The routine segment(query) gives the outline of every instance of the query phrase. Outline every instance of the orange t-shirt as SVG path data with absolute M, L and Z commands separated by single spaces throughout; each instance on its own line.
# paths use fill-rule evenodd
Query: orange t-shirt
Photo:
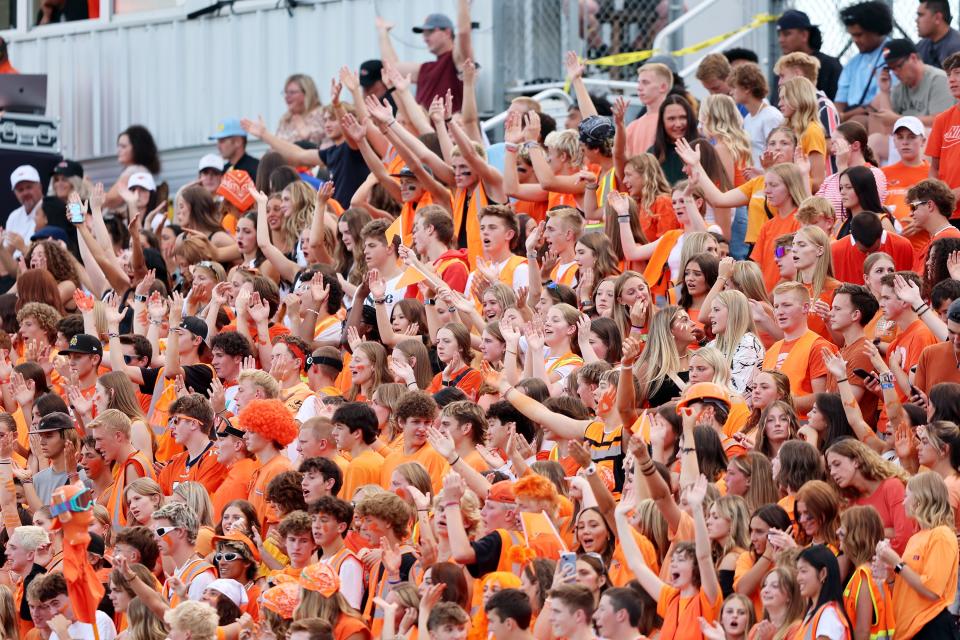
M 699 621 L 701 617 L 709 622 L 717 621 L 722 605 L 722 594 L 718 593 L 716 598 L 712 603 L 708 599 L 701 588 L 696 595 L 689 597 L 682 597 L 678 589 L 665 584 L 661 589 L 657 604 L 657 612 L 663 620 L 660 637 L 675 640 L 703 640 L 704 636 L 701 631 Z
M 682 227 L 677 219 L 672 203 L 672 198 L 668 193 L 656 197 L 649 209 L 639 211 L 639 220 L 640 226 L 648 242 L 652 242 L 660 237 L 667 231 L 674 229 L 681 229 Z
M 906 201 L 906 194 L 910 187 L 919 182 L 928 178 L 930 166 L 925 159 L 920 165 L 912 167 L 906 166 L 901 162 L 881 168 L 887 180 L 887 197 L 884 204 L 890 209 L 896 219 L 905 224 L 912 216 Z M 908 238 L 916 253 L 921 253 L 929 240 L 929 233 L 925 231 L 920 232 Z
M 248 496 L 250 479 L 259 465 L 254 458 L 245 458 L 238 461 L 228 468 L 226 475 L 218 488 L 210 495 L 214 509 L 214 520 L 219 520 L 226 505 L 235 500 L 241 499 L 246 500 Z
M 860 285 L 864 285 L 864 264 L 868 255 L 859 249 L 856 245 L 852 235 L 848 235 L 832 242 L 831 249 L 833 268 L 833 274 L 839 281 Z M 893 258 L 895 269 L 899 271 L 904 271 L 913 269 L 915 254 L 913 245 L 907 238 L 884 230 L 882 236 L 881 244 L 876 251 L 886 253 Z
M 282 451 L 264 465 L 258 464 L 249 482 L 248 500 L 255 507 L 261 526 L 265 530 L 267 525 L 279 522 L 279 517 L 275 510 L 268 504 L 266 496 L 267 486 L 272 479 L 277 475 L 292 468 L 292 463 Z
M 922 351 L 927 347 L 939 342 L 922 320 L 918 318 L 899 334 L 890 344 L 887 351 L 887 359 L 889 363 L 893 353 L 897 352 L 901 355 L 902 363 L 902 369 L 909 374 L 910 368 L 918 364 Z
M 380 484 L 381 476 L 381 468 L 384 463 L 384 456 L 368 448 L 347 464 L 343 476 L 343 484 L 339 493 L 342 498 L 348 501 L 352 500 L 354 494 L 359 487 L 369 484 Z
M 944 342 L 925 348 L 921 353 L 914 382 L 915 386 L 928 395 L 931 387 L 942 382 L 953 382 L 960 383 L 960 369 L 955 364 L 957 360 L 952 342 Z
M 939 159 L 938 177 L 953 189 L 960 187 L 960 107 L 956 105 L 936 116 L 930 133 L 925 151 L 926 156 Z M 957 208 L 952 217 L 957 217 L 960 212 L 960 208 Z
M 742 577 L 756 565 L 752 552 L 746 551 L 739 555 L 736 563 L 733 584 L 735 590 L 737 589 Z M 762 616 L 762 602 L 760 596 L 760 588 L 758 588 L 746 596 L 753 602 L 758 619 Z
M 819 153 L 825 157 L 827 154 L 826 140 L 823 128 L 818 121 L 811 121 L 808 125 L 800 139 L 800 146 L 803 153 L 807 155 L 814 153 Z
M 760 175 L 735 187 L 749 198 L 748 207 L 748 224 L 744 242 L 751 243 L 756 242 L 762 227 L 768 220 L 767 208 L 775 219 L 778 214 L 776 208 L 766 203 L 765 186 L 765 175 Z
M 341 613 L 332 631 L 334 640 L 346 640 L 351 637 L 358 634 L 365 638 L 372 638 L 369 628 L 361 619 Z
M 203 484 L 209 494 L 213 494 L 221 484 L 229 471 L 218 460 L 215 446 L 210 445 L 199 457 L 199 459 L 188 467 L 187 463 L 189 455 L 186 451 L 173 457 L 161 471 L 158 478 L 159 483 L 166 495 L 171 495 L 174 487 L 181 482 L 194 481 Z
M 892 598 L 893 615 L 896 622 L 896 637 L 911 638 L 926 624 L 953 602 L 956 592 L 958 573 L 958 545 L 956 534 L 948 526 L 939 526 L 932 529 L 919 531 L 910 537 L 902 556 L 902 561 L 919 576 L 925 587 L 940 597 L 934 600 L 927 599 L 907 583 L 901 575 L 896 578 Z
M 406 462 L 418 462 L 425 468 L 430 476 L 434 495 L 438 495 L 443 485 L 443 477 L 448 473 L 450 468 L 446 460 L 428 445 L 424 445 L 414 453 L 408 455 L 402 450 L 392 453 L 385 458 L 380 469 L 380 485 L 387 490 L 390 486 L 392 474 L 396 467 Z
M 796 220 L 795 211 L 784 217 L 778 215 L 766 221 L 761 227 L 755 244 L 750 256 L 752 260 L 758 263 L 762 270 L 765 284 L 768 291 L 772 291 L 781 278 L 780 272 L 775 259 L 775 242 L 780 236 L 796 232 L 802 225 Z
M 960 238 L 960 231 L 951 224 L 948 224 L 931 237 L 929 239 L 927 243 L 923 245 L 922 249 L 915 250 L 915 258 L 913 271 L 919 275 L 923 276 L 926 272 L 926 266 L 929 248 L 934 241 L 944 238 Z
M 450 377 L 450 381 L 456 380 L 460 377 L 455 386 L 464 392 L 471 401 L 475 401 L 477 392 L 483 381 L 483 375 L 478 371 L 465 366 Z M 433 394 L 437 392 L 444 386 L 452 386 L 448 384 L 444 384 L 443 373 L 438 373 L 433 378 L 426 392 Z

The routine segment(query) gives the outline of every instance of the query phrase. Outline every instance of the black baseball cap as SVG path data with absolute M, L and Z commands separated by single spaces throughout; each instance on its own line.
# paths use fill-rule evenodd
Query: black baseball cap
M 917 53 L 917 49 L 911 40 L 902 38 L 889 41 L 884 47 L 883 51 L 884 61 L 888 64 L 904 59 L 913 54 Z
M 105 556 L 105 543 L 103 537 L 96 533 L 90 532 L 90 541 L 88 544 L 87 551 L 101 558 L 101 562 L 104 567 L 113 567 L 109 560 Z
M 615 136 L 615 128 L 612 118 L 605 116 L 591 116 L 581 121 L 578 127 L 579 137 L 580 141 L 593 147 L 599 147 Z
M 372 59 L 364 62 L 360 65 L 358 74 L 359 78 L 359 82 L 361 86 L 367 88 L 372 86 L 377 82 L 382 80 L 382 76 L 383 64 L 381 60 L 377 59 Z
M 52 174 L 70 177 L 74 177 L 72 176 L 83 178 L 84 176 L 84 170 L 81 164 L 75 161 L 64 159 L 53 168 Z
M 246 435 L 244 431 L 236 426 L 227 418 L 221 415 L 220 425 L 216 425 L 223 428 L 217 430 L 216 434 L 218 438 L 224 438 L 229 436 L 233 436 L 242 439 Z
M 63 431 L 75 428 L 74 421 L 68 414 L 61 412 L 51 412 L 41 418 L 35 430 L 28 432 L 31 434 L 37 434 L 46 432 Z
M 957 323 L 960 323 L 960 299 L 957 299 L 952 302 L 948 308 L 947 315 L 947 320 Z
M 777 20 L 776 24 L 778 29 L 782 30 L 791 29 L 798 29 L 809 30 L 813 28 L 809 17 L 805 12 L 793 9 L 784 12 Z
M 194 335 L 199 337 L 203 340 L 206 340 L 208 332 L 208 328 L 206 322 L 198 317 L 194 316 L 186 316 L 181 320 L 180 328 L 187 330 Z
M 59 351 L 60 355 L 75 353 L 85 355 L 98 355 L 102 357 L 103 353 L 103 348 L 99 339 L 93 335 L 80 333 L 71 338 L 67 349 Z

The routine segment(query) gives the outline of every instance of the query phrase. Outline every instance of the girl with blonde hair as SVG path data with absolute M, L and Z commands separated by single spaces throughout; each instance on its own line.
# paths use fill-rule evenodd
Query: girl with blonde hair
M 722 353 L 713 347 L 702 347 L 694 352 L 690 357 L 689 374 L 688 384 L 700 382 L 711 382 L 729 390 L 731 380 L 729 367 Z
M 828 312 L 832 303 L 834 293 L 841 283 L 833 277 L 831 242 L 829 236 L 817 226 L 805 226 L 795 232 L 791 251 L 796 269 L 796 280 L 806 286 L 812 302 L 811 312 L 808 316 L 808 324 L 809 328 L 827 339 L 831 337 L 822 315 Z
M 748 510 L 752 513 L 762 506 L 775 504 L 779 499 L 779 495 L 773 480 L 772 467 L 770 459 L 758 451 L 749 451 L 730 459 L 725 480 L 728 495 L 738 495 L 744 498 Z
M 750 548 L 749 528 L 750 515 L 743 497 L 727 495 L 716 499 L 708 510 L 706 518 L 707 529 L 712 545 L 712 552 L 722 592 L 727 595 L 733 592 L 734 571 L 739 556 Z
M 347 395 L 351 401 L 365 401 L 373 396 L 374 391 L 383 383 L 390 381 L 392 377 L 387 367 L 387 355 L 383 346 L 375 342 L 366 341 L 359 344 L 354 350 L 349 366 L 353 384 Z
M 209 493 L 203 484 L 194 481 L 178 482 L 170 497 L 170 501 L 182 502 L 189 506 L 198 519 L 200 527 L 197 537 L 196 544 L 197 552 L 204 557 L 213 552 L 212 538 L 215 534 L 214 508 Z
M 816 193 L 825 179 L 827 150 L 825 134 L 819 119 L 819 105 L 814 84 L 804 77 L 793 77 L 779 84 L 779 107 L 785 119 L 785 124 L 789 126 L 799 138 L 799 152 L 810 161 L 809 175 L 812 192 Z
M 919 526 L 919 530 L 910 537 L 901 553 L 891 541 L 883 540 L 876 547 L 877 559 L 885 565 L 894 581 L 892 600 L 892 616 L 896 623 L 896 637 L 913 638 L 956 638 L 956 631 L 948 607 L 953 604 L 957 591 L 958 565 L 958 544 L 948 490 L 941 477 L 933 471 L 927 471 L 912 477 L 908 482 L 903 507 Z
M 868 507 L 850 507 L 841 514 L 838 534 L 840 549 L 852 568 L 852 572 L 843 593 L 843 601 L 847 616 L 861 635 L 868 634 L 869 638 L 889 638 L 893 636 L 894 622 L 891 609 L 889 588 L 879 583 L 872 570 L 872 563 L 878 545 L 884 538 L 883 525 L 875 510 Z
M 743 128 L 743 120 L 734 101 L 730 96 L 722 94 L 711 94 L 702 102 L 699 114 L 704 133 L 715 141 L 715 149 L 731 183 L 736 186 L 744 182 L 743 169 L 751 164 L 752 158 L 750 137 Z
M 684 310 L 677 306 L 669 306 L 657 311 L 654 315 L 643 356 L 637 366 L 637 378 L 640 385 L 640 394 L 637 400 L 639 406 L 656 407 L 679 395 L 686 383 L 683 378 L 687 377 L 691 353 L 690 348 L 697 340 L 693 332 L 693 324 Z
M 730 373 L 731 386 L 738 394 L 745 394 L 747 388 L 755 375 L 761 371 L 765 352 L 764 346 L 758 337 L 747 298 L 741 291 L 731 289 L 722 292 L 713 299 L 707 322 L 711 332 L 717 337 L 705 346 L 717 349 L 723 356 Z
M 378 386 L 371 399 L 371 406 L 377 416 L 380 430 L 380 437 L 372 446 L 386 456 L 386 452 L 380 449 L 399 449 L 402 445 L 402 440 L 397 439 L 403 433 L 396 420 L 395 413 L 400 400 L 408 391 L 407 387 L 400 383 L 385 383 Z
M 19 630 L 18 625 L 19 615 L 17 610 L 16 603 L 13 593 L 7 585 L 0 585 L 0 630 L 3 640 L 19 640 Z
M 123 498 L 130 522 L 128 524 L 138 524 L 151 529 L 155 528 L 153 522 L 153 513 L 165 503 L 165 498 L 161 487 L 157 482 L 149 478 L 140 478 L 128 484 L 124 491 Z
M 642 153 L 627 160 L 623 166 L 623 179 L 622 186 L 637 206 L 636 218 L 643 233 L 646 238 L 657 238 L 667 231 L 681 227 L 673 208 L 670 185 L 659 162 L 652 154 Z M 612 218 L 608 209 L 607 219 Z
M 751 638 L 777 640 L 789 640 L 795 638 L 796 632 L 802 623 L 806 604 L 801 594 L 794 570 L 787 566 L 780 566 L 775 568 L 763 578 L 760 594 L 763 610 L 761 620 L 751 632 Z
M 621 270 L 609 237 L 599 232 L 589 232 L 580 236 L 575 245 L 575 259 L 579 266 L 577 287 L 578 299 L 583 302 L 590 301 L 591 307 L 594 294 L 599 283 L 605 278 L 618 275 Z

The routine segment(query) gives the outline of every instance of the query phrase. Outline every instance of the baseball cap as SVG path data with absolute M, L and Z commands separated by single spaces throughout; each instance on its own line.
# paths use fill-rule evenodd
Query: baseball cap
M 242 607 L 248 603 L 248 596 L 242 584 L 233 579 L 218 578 L 210 582 L 205 589 L 210 589 L 218 592 L 230 599 L 238 607 Z
M 182 318 L 180 328 L 184 329 L 204 340 L 207 338 L 208 328 L 206 322 L 198 317 L 194 316 L 187 316 Z
M 20 165 L 11 173 L 11 188 L 15 188 L 20 182 L 33 182 L 40 183 L 41 181 L 38 171 L 32 165 Z
M 128 183 L 128 188 L 132 189 L 135 187 L 139 187 L 149 191 L 156 191 L 156 184 L 152 175 L 146 172 L 137 172 L 130 176 Z
M 220 415 L 220 424 L 223 428 L 217 431 L 216 434 L 218 438 L 224 438 L 229 436 L 233 436 L 242 439 L 246 432 L 236 426 L 228 419 L 221 414 Z
M 238 118 L 229 118 L 219 122 L 213 135 L 209 136 L 209 140 L 217 140 L 229 137 L 240 137 L 247 138 L 247 133 L 243 129 Z
M 35 430 L 28 432 L 31 434 L 36 434 L 45 432 L 62 431 L 76 428 L 75 427 L 73 420 L 68 414 L 61 412 L 51 412 L 41 418 Z
M 91 532 L 89 533 L 90 539 L 87 548 L 88 552 L 100 557 L 104 567 L 113 567 L 109 560 L 105 556 L 105 543 L 103 537 L 95 533 Z
M 423 24 L 412 28 L 413 33 L 423 33 L 424 31 L 440 29 L 448 29 L 452 31 L 454 27 L 453 23 L 449 17 L 443 14 L 435 13 L 427 16 Z
M 71 338 L 67 349 L 58 351 L 60 355 L 73 353 L 85 355 L 103 355 L 103 348 L 99 339 L 93 335 L 80 333 Z
M 906 58 L 912 54 L 917 53 L 917 49 L 911 40 L 903 38 L 891 40 L 887 43 L 883 50 L 884 61 L 888 64 Z
M 921 136 L 925 135 L 925 128 L 921 120 L 915 116 L 903 116 L 896 121 L 893 130 L 894 134 L 899 128 L 905 128 L 916 135 Z
M 777 28 L 781 30 L 788 29 L 803 29 L 808 30 L 813 27 L 808 16 L 805 12 L 793 9 L 784 12 L 776 22 Z
M 404 166 L 399 172 L 394 174 L 390 174 L 391 177 L 402 178 L 406 178 L 417 179 L 417 177 L 413 170 L 406 166 Z M 423 169 L 428 173 L 432 175 L 432 170 L 424 164 Z
M 372 59 L 364 62 L 360 65 L 358 73 L 360 86 L 367 88 L 373 85 L 377 82 L 382 80 L 382 76 L 383 64 L 381 60 L 377 59 Z
M 59 175 L 69 177 L 75 176 L 80 178 L 84 177 L 84 171 L 82 165 L 76 161 L 64 159 L 53 168 L 52 175 Z
M 37 230 L 30 238 L 30 242 L 46 239 L 50 239 L 59 240 L 64 242 L 68 242 L 68 238 L 64 229 L 54 226 L 46 226 Z
M 222 173 L 224 169 L 225 163 L 222 157 L 217 154 L 210 153 L 205 155 L 200 159 L 198 167 L 198 172 L 201 172 L 206 169 L 213 169 Z
M 507 480 L 503 480 L 492 484 L 488 492 L 487 500 L 504 503 L 516 503 L 516 497 L 513 482 Z

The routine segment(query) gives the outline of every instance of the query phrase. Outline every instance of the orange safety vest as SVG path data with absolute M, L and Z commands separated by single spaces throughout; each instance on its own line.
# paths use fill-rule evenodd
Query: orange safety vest
M 559 272 L 560 264 L 555 265 L 550 274 L 550 278 L 553 282 L 567 286 L 572 287 L 577 275 L 579 265 L 574 263 L 561 274 Z
M 653 297 L 664 295 L 671 286 L 671 276 L 667 262 L 671 252 L 683 233 L 683 229 L 673 229 L 664 233 L 661 237 L 643 272 L 643 276 L 650 287 Z
M 317 322 L 315 327 L 314 336 L 315 341 L 328 329 L 342 320 L 336 315 L 331 315 L 324 319 Z
M 179 578 L 181 582 L 189 588 L 192 582 L 204 573 L 210 572 L 216 575 L 216 570 L 212 565 L 201 558 L 196 558 L 189 561 L 186 567 Z M 170 586 L 169 578 L 163 585 L 162 594 L 170 604 L 171 608 L 175 608 L 181 601 L 179 597 Z
M 801 629 L 799 640 L 816 640 L 815 633 L 822 615 L 827 608 L 832 608 L 843 625 L 845 632 L 844 636 L 841 640 L 851 640 L 852 637 L 849 624 L 843 611 L 840 610 L 836 603 L 830 602 L 818 609 L 810 621 L 805 623 Z
M 481 245 L 479 223 L 479 212 L 488 205 L 489 201 L 481 181 L 473 190 L 472 194 L 467 204 L 467 192 L 463 189 L 457 189 L 454 194 L 453 200 L 454 238 L 459 238 L 462 225 L 466 225 L 467 246 L 462 248 L 467 248 L 469 265 L 471 270 L 476 269 L 476 262 L 481 250 Z
M 780 340 L 773 344 L 764 356 L 763 369 L 778 370 L 790 378 L 791 394 L 795 397 L 812 393 L 812 389 L 807 378 L 807 367 L 814 343 L 820 336 L 815 332 L 808 329 L 806 333 L 795 342 L 786 358 L 778 368 L 777 363 L 784 340 Z
M 872 577 L 869 566 L 862 566 L 855 569 L 843 593 L 844 601 L 844 607 L 850 620 L 855 622 L 856 616 L 857 603 L 861 589 L 866 586 L 869 591 L 874 610 L 870 628 L 870 640 L 889 640 L 894 637 L 895 627 L 895 621 L 893 616 L 892 607 L 887 606 L 892 597 L 889 588 L 884 584 L 882 593 L 878 588 Z
M 611 168 L 599 175 L 599 187 L 596 192 L 597 200 L 597 208 L 602 209 L 606 202 L 607 195 L 618 187 L 616 180 L 615 167 L 611 166 Z M 599 170 L 599 165 L 594 165 Z
M 156 476 L 153 466 L 143 453 L 136 450 L 123 464 L 115 465 L 113 472 L 114 481 L 107 498 L 107 506 L 113 528 L 117 530 L 127 525 L 127 515 L 123 495 L 125 491 L 126 470 L 128 466 L 133 465 L 140 477 L 147 477 L 156 481 Z
M 167 427 L 169 416 L 169 406 L 176 399 L 175 382 L 173 378 L 163 378 L 164 368 L 161 367 L 157 375 L 157 382 L 152 395 L 151 404 L 148 414 L 148 421 L 156 439 L 155 459 L 159 462 L 167 462 L 174 456 L 184 451 L 183 446 L 175 442 Z M 200 363 L 204 366 L 210 368 L 212 375 L 217 376 L 213 368 L 210 364 Z
M 416 211 L 419 207 L 433 204 L 432 195 L 428 192 L 424 192 L 419 200 L 406 202 L 403 205 L 400 213 L 403 242 L 404 246 L 412 247 L 412 232 Z
M 515 271 L 519 266 L 528 262 L 526 258 L 521 256 L 512 255 L 506 262 L 500 272 L 499 278 L 500 282 L 512 288 L 513 288 L 513 280 Z

